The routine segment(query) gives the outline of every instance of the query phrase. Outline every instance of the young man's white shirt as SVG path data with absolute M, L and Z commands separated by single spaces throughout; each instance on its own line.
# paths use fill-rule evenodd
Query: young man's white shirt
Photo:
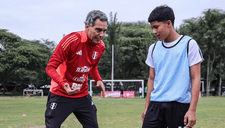
M 139 91 L 139 93 L 142 93 L 142 88 L 140 86 Z

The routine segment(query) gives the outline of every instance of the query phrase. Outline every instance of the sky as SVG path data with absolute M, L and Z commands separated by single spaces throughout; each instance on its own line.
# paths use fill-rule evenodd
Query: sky
M 102 10 L 108 17 L 111 11 L 113 15 L 117 13 L 118 22 L 128 22 L 147 21 L 149 15 L 154 8 L 161 5 L 167 5 L 174 9 L 175 17 L 175 27 L 178 28 L 182 24 L 184 19 L 190 19 L 194 17 L 196 18 L 203 15 L 203 11 L 210 9 L 221 9 L 225 11 L 225 0 L 153 0 L 97 0 L 34 0 L 0 0 L 0 29 L 6 29 L 10 32 L 19 36 L 23 39 L 32 40 L 38 40 L 47 39 L 50 41 L 54 41 L 57 45 L 63 36 L 72 32 L 84 30 L 85 28 L 84 22 L 88 13 L 93 10 Z

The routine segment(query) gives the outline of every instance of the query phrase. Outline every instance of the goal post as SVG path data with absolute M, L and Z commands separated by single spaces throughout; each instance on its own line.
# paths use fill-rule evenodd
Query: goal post
M 116 79 L 114 80 L 101 80 L 104 82 L 109 82 L 113 83 L 118 82 L 140 82 L 142 87 L 142 95 L 140 96 L 144 97 L 144 80 L 139 79 L 125 80 Z M 90 86 L 89 93 L 92 97 L 93 92 L 92 88 L 92 84 L 94 81 L 95 80 L 90 80 L 90 85 L 89 83 Z M 112 86 L 111 91 L 114 91 L 112 89 L 114 88 L 114 84 L 110 85 Z
M 42 98 L 43 96 L 43 90 L 41 89 L 24 89 L 23 91 L 23 95 L 24 97 L 29 96 L 37 95 L 40 94 Z M 29 92 L 30 92 L 30 93 L 29 94 Z

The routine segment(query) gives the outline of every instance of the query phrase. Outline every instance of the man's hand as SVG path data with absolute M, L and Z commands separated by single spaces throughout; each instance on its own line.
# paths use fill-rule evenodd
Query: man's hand
M 64 90 L 69 94 L 67 95 L 72 95 L 81 90 L 79 89 L 81 88 L 71 89 L 68 83 L 65 83 L 64 88 Z
M 194 111 L 188 110 L 184 117 L 184 124 L 187 125 L 185 126 L 190 128 L 193 127 L 196 123 L 196 111 Z
M 142 114 L 141 113 L 142 121 L 144 121 L 145 115 L 147 110 L 146 108 Z
M 101 88 L 103 96 L 104 99 L 105 97 L 105 87 L 102 81 L 100 79 L 98 82 L 97 80 L 96 86 Z

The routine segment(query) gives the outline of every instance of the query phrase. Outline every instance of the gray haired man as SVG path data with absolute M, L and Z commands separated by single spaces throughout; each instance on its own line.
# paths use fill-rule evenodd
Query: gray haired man
M 102 40 L 105 35 L 107 29 L 108 21 L 106 14 L 98 10 L 92 10 L 87 16 L 85 23 L 85 30 L 78 32 L 74 32 L 67 35 L 61 40 L 53 53 L 46 67 L 46 72 L 52 79 L 51 83 L 51 87 L 49 91 L 48 98 L 45 115 L 45 123 L 47 128 L 59 128 L 66 118 L 72 113 L 75 115 L 84 128 L 98 128 L 97 117 L 96 113 L 97 111 L 96 107 L 93 102 L 91 97 L 88 93 L 88 75 L 90 74 L 95 81 L 96 86 L 101 88 L 104 95 L 105 93 L 105 87 L 103 83 L 97 67 L 99 61 L 105 49 L 104 43 Z

